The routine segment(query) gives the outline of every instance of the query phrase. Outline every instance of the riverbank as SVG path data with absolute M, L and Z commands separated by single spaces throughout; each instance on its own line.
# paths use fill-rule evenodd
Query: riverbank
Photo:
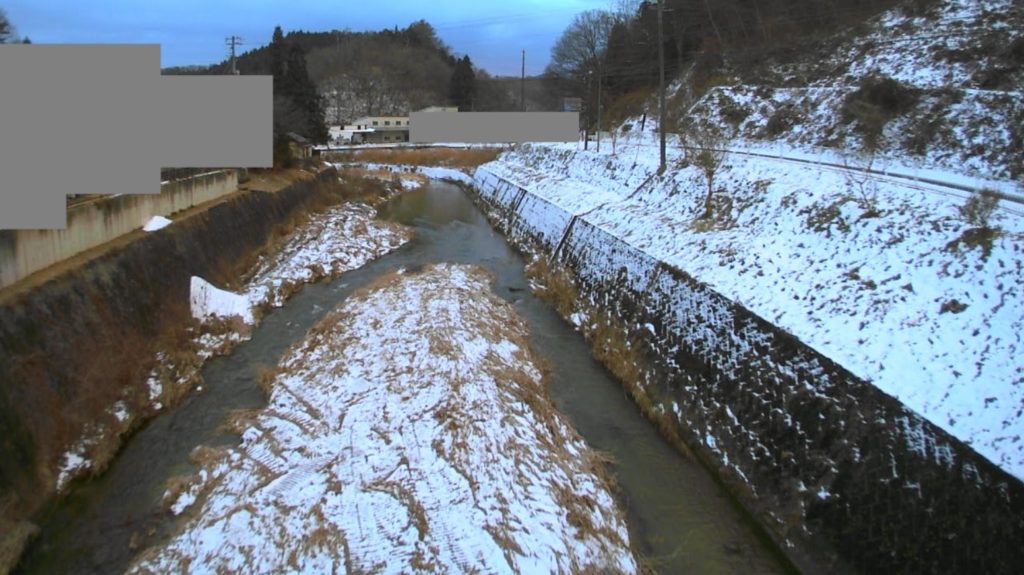
M 163 571 L 186 564 L 190 569 L 355 571 L 447 570 L 501 572 L 637 572 L 625 524 L 613 498 L 599 455 L 588 448 L 553 406 L 545 391 L 541 365 L 526 344 L 527 330 L 510 305 L 491 293 L 489 275 L 472 266 L 440 265 L 388 275 L 348 298 L 288 353 L 269 382 L 268 408 L 235 419 L 243 438 L 242 446 L 204 455 L 203 471 L 167 501 L 173 511 L 194 514 L 174 540 L 148 552 L 135 569 Z
M 328 169 L 314 177 L 307 174 L 290 183 L 286 176 L 256 177 L 246 185 L 251 187 L 219 202 L 176 215 L 172 224 L 156 231 L 134 233 L 64 266 L 32 290 L 23 290 L 5 299 L 0 315 L 0 367 L 6 383 L 0 391 L 0 429 L 8 439 L 0 467 L 0 511 L 11 527 L 0 533 L 7 568 L 13 565 L 29 537 L 37 531 L 28 520 L 52 495 L 65 491 L 76 479 L 103 472 L 125 440 L 156 413 L 177 402 L 201 382 L 198 376 L 203 361 L 242 340 L 252 327 L 228 318 L 199 324 L 191 316 L 207 314 L 190 306 L 191 288 L 198 281 L 212 293 L 213 285 L 243 289 L 246 269 L 255 265 L 260 276 L 249 283 L 251 294 L 242 297 L 254 320 L 306 283 L 347 270 L 400 245 L 410 237 L 397 226 L 374 220 L 372 209 L 342 203 L 330 219 L 309 215 L 346 199 L 346 187 L 338 183 L 336 170 Z M 273 253 L 294 254 L 304 266 L 276 266 Z M 288 238 L 291 230 L 308 223 L 311 235 Z
M 715 179 L 730 192 L 715 192 L 712 218 L 701 218 L 707 184 L 693 164 L 657 175 L 657 157 L 640 153 L 597 154 L 556 146 L 525 146 L 477 169 L 475 183 L 490 219 L 519 249 L 535 258 L 545 292 L 562 294 L 559 310 L 591 338 L 596 354 L 619 375 L 631 395 L 668 438 L 678 438 L 724 480 L 797 566 L 806 570 L 962 570 L 983 565 L 993 572 L 1011 572 L 1017 558 L 1024 485 L 1009 473 L 1016 450 L 1014 398 L 1019 395 L 1008 359 L 1018 337 L 1001 332 L 1021 319 L 1012 285 L 1001 280 L 1021 273 L 1009 266 L 1020 227 L 1011 214 L 997 214 L 991 252 L 957 240 L 973 233 L 948 199 L 911 200 L 894 189 L 877 189 L 878 214 L 868 215 L 849 190 L 825 188 L 802 189 L 809 168 L 776 170 L 757 162 L 737 159 Z M 760 304 L 818 315 L 835 309 L 828 337 L 846 339 L 845 354 L 870 354 L 928 347 L 928 354 L 894 356 L 885 371 L 903 375 L 895 381 L 911 391 L 950 384 L 941 400 L 969 411 L 967 425 L 990 438 L 1007 470 L 986 459 L 982 443 L 967 444 L 941 428 L 964 421 L 931 422 L 891 395 L 881 379 L 869 380 L 786 324 L 787 313 L 766 315 Z M 960 353 L 999 354 L 977 364 L 971 379 L 930 378 L 929 370 L 953 360 L 948 342 L 959 326 L 975 320 L 994 328 L 988 333 L 976 327 Z M 980 534 L 962 518 L 981 517 L 994 529 Z M 889 322 L 909 312 L 921 321 L 894 329 Z M 978 389 L 1007 388 L 1001 397 L 984 398 Z M 907 284 L 897 284 L 899 260 L 905 263 Z M 914 376 L 924 357 L 937 358 Z M 860 326 L 843 326 L 859 313 Z

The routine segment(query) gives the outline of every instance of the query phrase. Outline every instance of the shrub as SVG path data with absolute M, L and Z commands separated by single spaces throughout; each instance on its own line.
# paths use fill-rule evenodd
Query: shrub
M 885 125 L 891 120 L 911 110 L 919 100 L 920 91 L 905 86 L 896 80 L 882 75 L 873 74 L 861 79 L 858 89 L 847 95 L 841 108 L 842 120 L 847 123 L 856 121 L 866 148 L 877 149 Z
M 765 125 L 764 132 L 769 138 L 774 138 L 787 131 L 799 120 L 799 116 L 790 104 L 785 104 L 776 110 L 769 119 Z
M 968 224 L 974 227 L 984 229 L 992 229 L 990 223 L 990 218 L 997 208 L 1000 199 L 995 191 L 987 189 L 981 189 L 970 196 L 960 208 L 960 214 Z
M 697 166 L 705 178 L 707 185 L 707 190 L 704 200 L 703 212 L 699 219 L 710 219 L 714 214 L 714 179 L 722 167 L 727 156 L 727 152 L 724 148 L 726 140 L 721 131 L 716 127 L 705 124 L 691 124 L 681 133 L 680 142 L 684 152 L 683 159 L 689 164 Z

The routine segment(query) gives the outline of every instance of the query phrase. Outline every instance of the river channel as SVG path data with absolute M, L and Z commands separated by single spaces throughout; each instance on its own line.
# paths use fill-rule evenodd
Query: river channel
M 511 303 L 530 326 L 532 347 L 549 361 L 552 397 L 588 443 L 611 457 L 633 543 L 647 565 L 659 573 L 781 573 L 789 569 L 776 551 L 760 537 L 724 491 L 697 462 L 687 459 L 672 448 L 642 416 L 610 374 L 593 359 L 587 342 L 548 305 L 530 294 L 521 258 L 490 225 L 468 196 L 456 185 L 435 182 L 400 196 L 382 208 L 380 216 L 415 227 L 416 237 L 402 248 L 330 282 L 307 286 L 284 306 L 267 315 L 250 340 L 237 346 L 229 355 L 212 359 L 203 368 L 202 391 L 194 392 L 178 406 L 156 417 L 130 439 L 105 474 L 76 486 L 70 494 L 35 518 L 43 532 L 23 558 L 17 573 L 114 573 L 123 571 L 138 552 L 172 533 L 177 520 L 162 509 L 161 500 L 168 478 L 197 470 L 187 456 L 198 445 L 236 444 L 239 436 L 221 429 L 230 411 L 262 406 L 263 397 L 256 382 L 259 366 L 273 365 L 294 342 L 353 291 L 394 269 L 444 262 L 478 265 L 492 271 L 494 292 Z

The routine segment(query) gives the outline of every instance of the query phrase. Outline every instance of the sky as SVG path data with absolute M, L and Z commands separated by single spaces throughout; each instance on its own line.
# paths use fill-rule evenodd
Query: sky
M 27 36 L 35 43 L 161 43 L 162 67 L 217 63 L 227 58 L 226 37 L 233 35 L 242 37 L 241 53 L 268 43 L 277 24 L 285 31 L 372 30 L 404 26 L 423 18 L 434 26 L 440 38 L 459 56 L 468 55 L 476 66 L 496 75 L 520 75 L 522 49 L 526 51 L 527 75 L 540 74 L 548 62 L 551 48 L 576 13 L 591 9 L 611 9 L 615 0 L 520 0 L 504 2 L 482 2 L 475 0 L 391 0 L 384 2 L 364 2 L 317 0 L 294 1 L 268 0 L 95 0 L 0 0 L 19 36 Z

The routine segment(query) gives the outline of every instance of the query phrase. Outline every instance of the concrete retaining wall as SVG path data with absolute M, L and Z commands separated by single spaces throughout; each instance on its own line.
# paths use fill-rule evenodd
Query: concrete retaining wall
M 67 209 L 67 227 L 60 230 L 0 230 L 0 288 L 7 286 L 37 271 L 142 227 L 154 215 L 166 216 L 234 192 L 239 184 L 235 170 L 223 170 L 162 184 L 160 194 L 135 194 L 114 196 L 71 206 Z
M 477 196 L 491 219 L 521 250 L 552 254 L 573 273 L 582 299 L 618 318 L 652 361 L 643 369 L 641 388 L 702 460 L 718 473 L 748 510 L 758 518 L 798 567 L 809 572 L 862 571 L 867 572 L 1014 573 L 1024 562 L 1024 485 L 953 437 L 787 333 L 692 278 L 590 223 L 582 210 L 574 212 L 535 196 L 526 188 L 490 173 L 484 166 L 476 172 Z

